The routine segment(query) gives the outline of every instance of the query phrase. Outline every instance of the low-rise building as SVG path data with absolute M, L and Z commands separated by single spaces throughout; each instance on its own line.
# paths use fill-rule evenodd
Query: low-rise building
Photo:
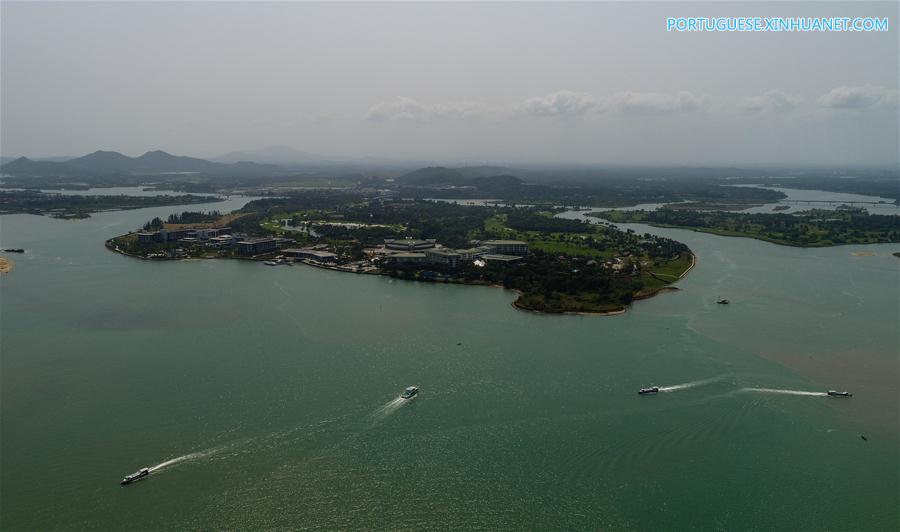
M 482 242 L 482 244 L 490 248 L 493 254 L 512 255 L 524 256 L 528 254 L 528 245 L 526 242 L 514 240 L 490 240 Z
M 386 260 L 390 262 L 403 263 L 426 263 L 427 259 L 426 254 L 421 252 L 401 252 L 386 256 Z
M 165 242 L 176 241 L 182 238 L 187 237 L 192 230 L 188 229 L 175 229 L 171 230 L 161 229 L 159 232 L 160 237 L 160 241 Z
M 459 249 L 455 250 L 460 256 L 460 261 L 465 262 L 469 262 L 475 260 L 479 258 L 485 254 L 490 253 L 490 248 L 483 246 L 478 247 L 465 249 Z
M 457 267 L 461 258 L 461 254 L 449 249 L 439 248 L 434 249 L 429 249 L 425 251 L 426 261 L 430 263 L 445 265 L 453 268 Z
M 273 238 L 262 237 L 264 238 L 252 238 L 240 241 L 237 242 L 239 253 L 246 255 L 255 255 L 275 250 L 277 247 L 276 240 Z
M 485 254 L 480 257 L 480 259 L 486 262 L 513 263 L 522 260 L 522 257 L 517 255 L 493 254 Z
M 137 233 L 138 242 L 145 243 L 150 243 L 159 241 L 159 232 L 158 231 L 154 232 L 141 232 Z
M 216 236 L 210 238 L 209 241 L 212 245 L 225 246 L 233 244 L 236 240 L 235 236 L 228 234 L 224 235 Z
M 231 233 L 231 229 L 228 227 L 224 227 L 222 228 L 199 228 L 194 230 L 196 234 L 196 238 L 203 240 L 207 240 L 223 235 Z
M 434 248 L 436 243 L 436 239 L 427 239 L 423 240 L 411 239 L 385 239 L 384 242 L 387 249 L 403 251 L 419 251 L 427 249 Z
M 307 248 L 290 248 L 282 250 L 285 256 L 303 259 L 309 259 L 321 262 L 333 263 L 337 261 L 338 255 L 334 253 L 326 251 Z

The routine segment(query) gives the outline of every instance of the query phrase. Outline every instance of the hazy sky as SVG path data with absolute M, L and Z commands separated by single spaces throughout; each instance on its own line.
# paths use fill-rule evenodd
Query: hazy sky
M 152 148 L 203 157 L 279 144 L 315 153 L 476 162 L 546 161 L 714 164 L 783 162 L 804 163 L 898 163 L 898 130 L 898 3 L 609 3 L 529 4 L 365 3 L 4 3 L 0 4 L 0 113 L 0 145 L 3 155 L 78 155 L 103 148 L 136 155 Z M 667 33 L 666 16 L 889 16 L 889 33 Z

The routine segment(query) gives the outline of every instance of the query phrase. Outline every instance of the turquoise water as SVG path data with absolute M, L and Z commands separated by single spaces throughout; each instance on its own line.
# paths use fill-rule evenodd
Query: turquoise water
M 625 315 L 607 318 L 533 315 L 512 310 L 513 294 L 499 289 L 415 283 L 294 266 L 270 267 L 243 261 L 144 262 L 109 253 L 102 241 L 180 208 L 103 213 L 79 222 L 24 215 L 1 217 L 0 246 L 27 248 L 0 282 L 0 527 L 5 530 L 322 528 L 327 529 L 597 529 L 896 529 L 898 525 L 898 261 L 887 244 L 802 250 L 751 240 L 633 226 L 684 241 L 698 254 L 699 264 L 675 291 L 637 304 Z M 122 476 L 144 466 L 157 467 L 150 477 L 126 488 L 117 485 Z M 398 392 L 412 383 L 421 386 L 421 397 L 406 405 L 394 402 Z M 782 392 L 821 392 L 833 388 L 854 391 L 852 400 Z M 639 386 L 664 386 L 658 396 L 637 396 Z M 236 199 L 209 207 L 224 211 L 243 203 Z M 718 296 L 732 299 L 729 307 L 714 304 Z

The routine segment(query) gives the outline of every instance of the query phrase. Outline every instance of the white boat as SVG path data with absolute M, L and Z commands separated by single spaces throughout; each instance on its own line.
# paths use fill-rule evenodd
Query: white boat
M 120 483 L 122 485 L 126 485 L 136 481 L 149 475 L 149 468 L 143 468 L 138 471 L 129 475 L 125 476 Z
M 411 400 L 417 397 L 419 389 L 415 386 L 411 386 L 406 388 L 400 396 L 401 399 L 407 400 Z

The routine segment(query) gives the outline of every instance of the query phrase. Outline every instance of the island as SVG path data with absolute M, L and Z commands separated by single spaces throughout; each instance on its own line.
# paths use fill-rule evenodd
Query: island
M 229 258 L 260 261 L 271 266 L 303 264 L 349 273 L 384 275 L 405 280 L 505 287 L 519 294 L 512 306 L 521 310 L 553 314 L 568 313 L 604 315 L 623 313 L 632 302 L 668 290 L 692 268 L 695 258 L 686 245 L 670 239 L 618 229 L 609 224 L 559 218 L 562 208 L 470 205 L 386 196 L 372 196 L 346 191 L 311 191 L 254 201 L 229 214 L 188 212 L 149 221 L 133 232 L 110 239 L 105 244 L 110 250 L 137 258 L 152 260 Z
M 794 213 L 762 213 L 758 214 L 733 212 L 688 210 L 666 207 L 653 211 L 640 210 L 630 211 L 619 211 L 611 210 L 591 213 L 587 215 L 618 223 L 642 223 L 658 227 L 682 228 L 724 236 L 748 237 L 782 245 L 805 247 L 819 247 L 849 244 L 900 243 L 900 224 L 897 216 L 869 214 L 865 209 L 845 207 L 834 210 L 815 209 Z

